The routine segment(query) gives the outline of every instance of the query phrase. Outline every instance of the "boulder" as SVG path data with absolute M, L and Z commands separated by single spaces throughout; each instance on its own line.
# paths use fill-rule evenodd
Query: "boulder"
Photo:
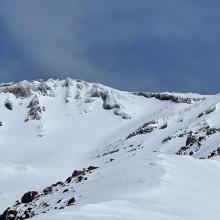
M 173 139 L 172 138 L 172 137 L 169 136 L 162 141 L 163 144 Z
M 37 197 L 38 193 L 37 191 L 32 191 L 25 193 L 22 198 L 21 201 L 23 203 L 30 203 L 31 202 Z
M 9 110 L 13 110 L 13 104 L 10 100 L 6 100 L 4 106 L 5 104 L 5 107 Z
M 66 180 L 67 183 L 70 183 L 72 181 L 72 177 L 68 177 Z
M 72 172 L 72 176 L 73 178 L 77 177 L 81 175 L 85 175 L 86 171 L 84 170 L 74 170 L 73 174 Z
M 87 169 L 88 172 L 99 168 L 100 167 L 89 166 Z
M 69 201 L 68 199 L 67 206 L 73 205 L 71 204 L 75 203 L 75 201 L 76 201 L 74 197 L 72 197 Z
M 186 146 L 191 146 L 197 142 L 198 141 L 196 136 L 191 135 L 189 136 L 188 137 L 186 141 Z
M 65 189 L 64 191 L 63 189 L 63 193 L 65 193 L 69 191 L 69 189 Z
M 168 127 L 168 124 L 167 123 L 163 124 L 160 128 L 160 129 L 164 129 Z
M 52 193 L 53 189 L 50 185 L 49 187 L 46 187 L 43 191 L 44 195 L 46 195 Z

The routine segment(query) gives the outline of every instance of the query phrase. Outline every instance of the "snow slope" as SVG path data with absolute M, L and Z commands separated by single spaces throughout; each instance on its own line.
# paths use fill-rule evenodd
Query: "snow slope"
M 88 219 L 97 220 L 101 219 L 112 220 L 127 220 L 134 219 L 143 220 L 147 219 L 162 220 L 206 220 L 208 219 L 215 220 L 219 219 L 219 215 L 220 213 L 218 205 L 219 199 L 220 198 L 219 187 L 220 182 L 219 173 L 220 163 L 214 160 L 197 160 L 187 157 L 186 158 L 182 157 L 175 158 L 175 156 L 165 156 L 163 159 L 163 165 L 166 170 L 166 172 L 161 181 L 161 185 L 154 188 L 146 188 L 140 192 L 135 193 L 132 197 L 111 200 L 102 202 L 88 203 L 84 205 L 77 205 L 73 208 L 67 208 L 65 211 L 53 212 L 47 215 L 42 215 L 32 219 L 41 220 L 63 219 L 67 220 L 74 219 Z
M 210 96 L 202 96 L 197 94 L 159 93 L 132 93 L 120 91 L 101 85 L 72 79 L 56 80 L 51 79 L 45 82 L 40 80 L 36 81 L 4 84 L 0 85 L 0 132 L 0 213 L 10 206 L 24 218 L 26 212 L 35 219 L 102 219 L 219 219 L 217 202 L 219 198 L 218 187 L 220 179 L 219 169 L 220 139 L 220 124 L 219 120 L 220 102 L 220 95 Z M 24 193 L 32 190 L 37 190 L 39 195 L 27 204 L 14 202 L 21 198 Z M 90 166 L 99 167 L 90 172 L 66 180 L 76 168 L 81 170 Z M 42 190 L 61 179 L 62 183 L 53 186 L 47 194 Z M 75 201 L 68 206 L 69 200 L 74 197 Z

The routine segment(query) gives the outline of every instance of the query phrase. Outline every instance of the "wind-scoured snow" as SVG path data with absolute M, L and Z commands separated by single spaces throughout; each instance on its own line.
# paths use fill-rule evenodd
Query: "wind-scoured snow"
M 196 94 L 160 93 L 132 93 L 116 90 L 100 84 L 90 83 L 80 80 L 51 80 L 25 81 L 18 83 L 0 84 L 0 213 L 11 207 L 11 214 L 9 210 L 10 219 L 24 219 L 30 217 L 37 220 L 62 219 L 124 219 L 156 219 L 219 219 L 218 203 L 219 197 L 218 189 L 220 178 L 219 170 L 220 140 L 220 124 L 219 120 L 220 106 L 220 95 L 210 96 L 204 96 Z M 25 192 L 37 191 L 38 195 L 30 202 L 25 204 L 20 201 Z M 83 170 L 79 176 L 72 174 L 74 170 Z M 91 166 L 98 167 L 91 172 L 87 168 Z

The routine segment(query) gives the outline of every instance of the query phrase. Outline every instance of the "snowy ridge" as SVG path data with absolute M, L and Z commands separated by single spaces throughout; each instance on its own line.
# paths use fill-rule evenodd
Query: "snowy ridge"
M 12 94 L 21 99 L 27 98 L 39 95 L 53 97 L 60 95 L 57 91 L 62 92 L 64 97 L 64 101 L 67 103 L 71 102 L 73 99 L 77 100 L 81 100 L 87 103 L 91 103 L 95 101 L 94 99 L 100 97 L 103 102 L 103 108 L 107 110 L 114 109 L 114 114 L 119 116 L 124 119 L 128 119 L 131 117 L 124 111 L 124 107 L 122 103 L 120 103 L 120 99 L 124 98 L 122 94 L 117 92 L 117 91 L 107 87 L 97 84 L 93 84 L 85 82 L 81 80 L 74 80 L 70 79 L 62 80 L 55 80 L 51 79 L 45 82 L 41 80 L 31 81 L 24 81 L 16 83 L 0 84 L 0 93 Z
M 143 220 L 148 219 L 207 219 L 212 211 L 212 219 L 218 219 L 218 209 L 212 201 L 216 201 L 215 194 L 204 191 L 206 184 L 212 185 L 212 190 L 217 190 L 220 177 L 218 173 L 220 149 L 220 123 L 219 119 L 220 103 L 220 95 L 210 96 L 203 96 L 196 94 L 160 93 L 133 93 L 120 91 L 101 85 L 73 79 L 59 80 L 51 80 L 0 84 L 0 136 L 0 170 L 0 210 L 3 214 L 0 220 L 15 220 L 31 218 L 38 220 L 67 219 L 133 219 Z M 181 211 L 191 201 L 200 203 L 187 215 Z M 203 190 L 203 195 L 197 188 L 192 179 L 195 174 L 200 184 L 199 189 Z M 200 207 L 207 207 L 207 212 L 199 212 Z M 198 200 L 198 195 L 202 198 L 209 198 L 209 206 L 206 200 Z M 214 182 L 205 180 L 208 175 Z M 185 193 L 189 196 L 190 201 L 184 197 Z M 198 174 L 201 168 L 205 172 Z M 186 183 L 183 178 L 191 181 Z M 175 197 L 181 202 L 177 203 Z M 191 193 L 187 191 L 190 187 Z

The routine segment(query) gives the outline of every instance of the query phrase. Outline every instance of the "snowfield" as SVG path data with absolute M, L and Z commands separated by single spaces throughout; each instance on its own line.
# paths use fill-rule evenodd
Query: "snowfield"
M 4 212 L 0 220 L 16 220 L 30 218 L 38 220 L 67 219 L 92 219 L 96 220 L 133 219 L 138 220 L 155 219 L 184 220 L 219 219 L 220 213 L 218 202 L 220 198 L 219 186 L 220 182 L 219 162 L 220 148 L 220 95 L 210 96 L 203 96 L 196 94 L 129 92 L 120 91 L 98 84 L 69 79 L 63 80 L 51 80 L 45 81 L 25 81 L 17 83 L 0 84 L 0 213 Z M 24 199 L 23 194 L 30 192 Z

